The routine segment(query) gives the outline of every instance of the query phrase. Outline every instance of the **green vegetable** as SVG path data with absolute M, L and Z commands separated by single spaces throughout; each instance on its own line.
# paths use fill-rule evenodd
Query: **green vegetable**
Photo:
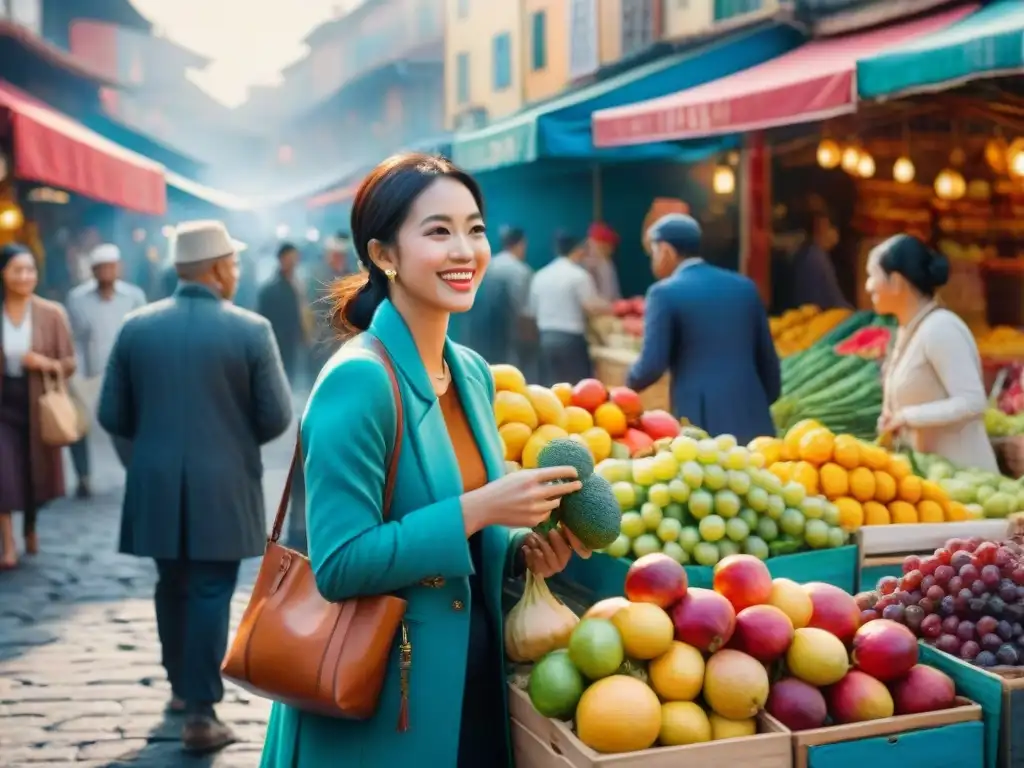
M 621 512 L 610 483 L 599 475 L 592 474 L 583 481 L 581 490 L 564 497 L 559 508 L 559 516 L 563 525 L 573 532 L 584 546 L 595 550 L 604 548 L 614 542 L 621 532 Z
M 543 468 L 563 466 L 571 466 L 576 469 L 580 480 L 585 480 L 592 475 L 594 468 L 593 456 L 588 448 L 582 443 L 566 438 L 557 438 L 549 442 L 538 454 L 537 463 L 538 468 Z

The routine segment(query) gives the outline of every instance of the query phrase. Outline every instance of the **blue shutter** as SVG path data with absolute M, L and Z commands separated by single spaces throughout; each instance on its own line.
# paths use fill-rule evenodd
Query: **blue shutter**
M 463 52 L 457 55 L 456 69 L 457 79 L 457 101 L 459 105 L 468 103 L 470 99 L 470 84 L 469 53 Z
M 493 86 L 495 91 L 501 91 L 511 86 L 511 44 L 510 35 L 506 32 L 495 36 L 493 40 Z
M 532 17 L 532 69 L 535 71 L 544 69 L 546 65 L 546 12 L 542 10 L 534 13 Z

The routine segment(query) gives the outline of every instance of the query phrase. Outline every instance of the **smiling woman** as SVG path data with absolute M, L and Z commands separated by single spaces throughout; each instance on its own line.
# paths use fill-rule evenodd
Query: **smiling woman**
M 300 427 L 305 463 L 309 554 L 319 591 L 327 601 L 340 602 L 358 596 L 395 594 L 408 602 L 400 642 L 393 643 L 375 716 L 362 722 L 326 718 L 282 704 L 274 705 L 263 756 L 262 768 L 399 768 L 415 761 L 428 766 L 497 768 L 511 763 L 503 661 L 501 595 L 505 577 L 529 570 L 544 578 L 563 570 L 577 543 L 557 528 L 542 536 L 529 530 L 548 518 L 562 496 L 581 488 L 572 466 L 505 474 L 504 452 L 493 416 L 494 383 L 488 366 L 478 354 L 447 339 L 449 316 L 470 309 L 490 259 L 479 189 L 474 180 L 442 158 L 406 153 L 385 160 L 366 177 L 355 197 L 351 222 L 353 242 L 365 271 L 334 286 L 333 324 L 343 333 L 356 335 L 323 367 Z M 393 454 L 397 459 L 393 476 L 385 469 Z M 383 354 L 367 341 L 379 340 Z

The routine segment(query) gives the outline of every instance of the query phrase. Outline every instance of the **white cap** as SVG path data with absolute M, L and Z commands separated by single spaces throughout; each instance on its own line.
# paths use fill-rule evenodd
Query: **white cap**
M 222 258 L 241 252 L 246 249 L 247 245 L 230 237 L 225 223 L 214 220 L 199 220 L 181 223 L 177 226 L 171 240 L 172 259 L 174 264 L 188 264 Z
M 120 262 L 121 258 L 120 248 L 113 244 L 106 243 L 95 247 L 91 252 L 89 258 L 91 267 L 94 267 L 105 264 L 112 264 Z
M 335 235 L 327 238 L 324 242 L 324 250 L 331 252 L 344 252 L 349 250 L 352 242 L 347 238 L 343 237 L 339 237 Z

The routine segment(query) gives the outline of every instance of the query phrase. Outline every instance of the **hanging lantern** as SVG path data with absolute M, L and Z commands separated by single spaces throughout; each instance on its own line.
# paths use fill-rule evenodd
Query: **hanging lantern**
M 946 168 L 939 173 L 934 182 L 934 189 L 936 194 L 940 199 L 952 201 L 962 199 L 966 193 L 966 182 L 962 174 L 957 170 L 950 168 Z
M 712 186 L 715 193 L 721 195 L 725 195 L 732 194 L 735 189 L 735 175 L 733 169 L 727 165 L 720 165 L 715 168 L 712 181 Z
M 823 139 L 819 144 L 817 150 L 817 161 L 820 167 L 827 169 L 834 169 L 839 165 L 842 154 L 840 148 L 836 142 L 830 139 Z
M 843 150 L 841 158 L 841 165 L 844 171 L 850 174 L 856 174 L 861 154 L 858 148 L 854 146 L 849 146 Z
M 915 167 L 911 159 L 905 155 L 896 160 L 893 166 L 893 178 L 900 183 L 910 183 L 914 179 L 916 171 Z
M 856 170 L 859 176 L 866 179 L 874 176 L 876 169 L 876 165 L 872 156 L 868 153 L 864 152 L 859 157 Z
M 1007 149 L 1005 155 L 1006 169 L 1010 175 L 1017 177 L 1024 177 L 1024 138 L 1018 138 L 1011 143 Z
M 13 231 L 19 230 L 22 226 L 24 222 L 23 214 L 20 208 L 15 205 L 9 205 L 0 210 L 0 230 Z

